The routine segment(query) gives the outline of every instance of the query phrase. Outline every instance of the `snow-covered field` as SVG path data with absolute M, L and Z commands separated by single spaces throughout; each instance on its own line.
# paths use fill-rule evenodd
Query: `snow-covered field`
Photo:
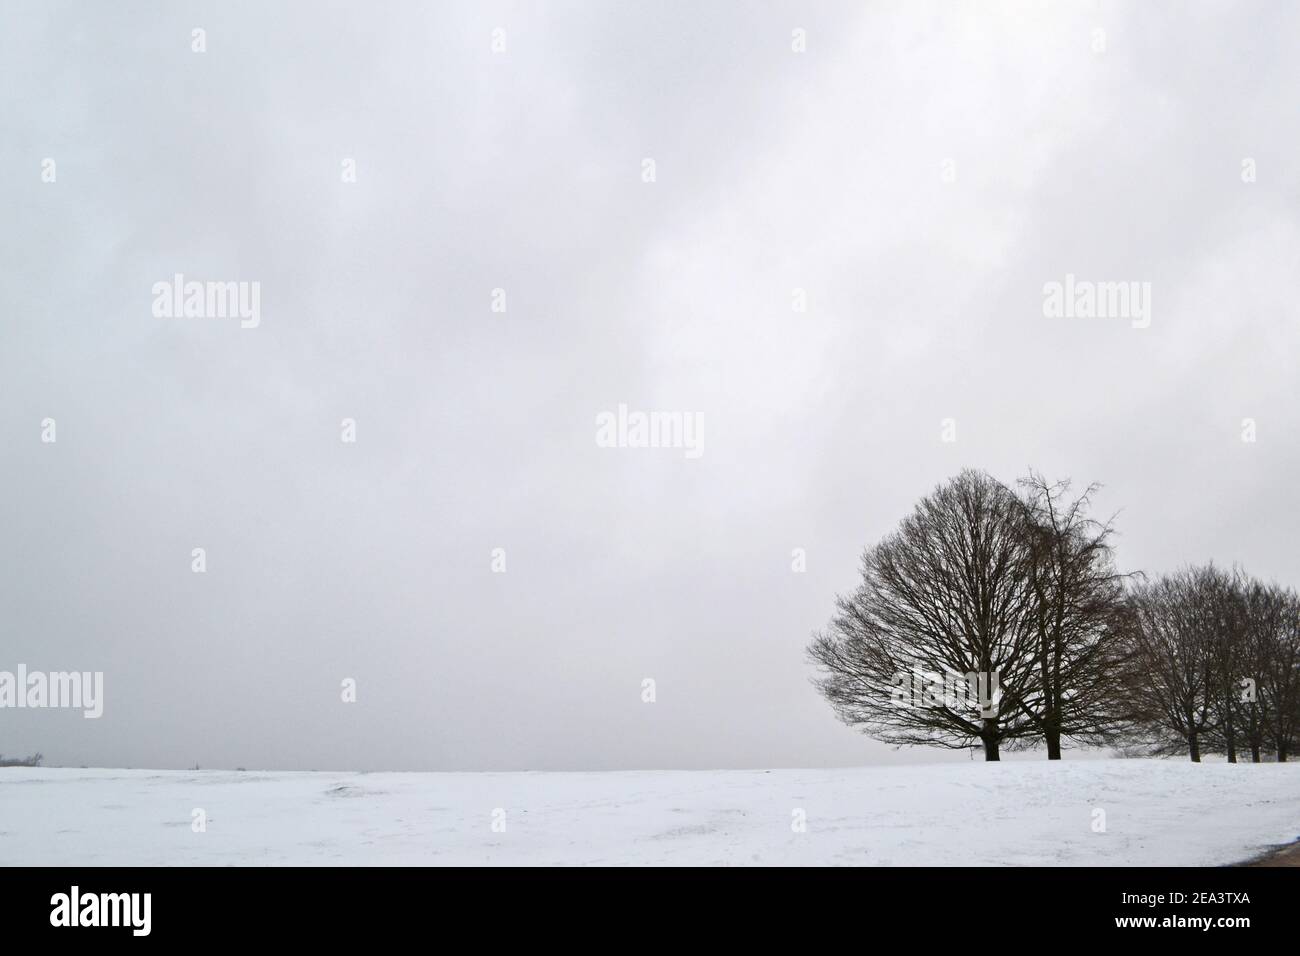
M 1050 763 L 1046 760 L 820 770 L 568 773 L 353 773 L 0 769 L 0 863 L 47 865 L 323 864 L 1014 865 L 1202 865 L 1234 862 L 1300 836 L 1300 764 L 1235 765 L 1143 760 L 1096 760 Z M 206 812 L 206 832 L 192 827 L 196 807 Z

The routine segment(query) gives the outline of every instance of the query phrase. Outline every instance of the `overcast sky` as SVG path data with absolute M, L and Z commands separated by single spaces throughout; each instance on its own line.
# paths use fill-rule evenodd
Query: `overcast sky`
M 1212 558 L 1299 585 L 1300 131 L 1300 10 L 1284 3 L 840 3 L 56 4 L 7 1 L 0 16 L 0 669 L 103 671 L 105 712 L 0 710 L 0 754 L 40 751 L 58 765 L 323 769 L 573 769 L 810 766 L 936 759 L 940 751 L 895 752 L 840 725 L 812 687 L 803 648 L 856 579 L 858 558 L 939 481 L 970 465 L 1010 482 L 1028 467 L 1106 485 L 1098 506 L 1119 515 L 1121 567 L 1157 571 Z M 152 287 L 175 276 L 260 283 L 260 320 L 155 317 Z M 1082 280 L 1150 282 L 1150 327 L 1121 318 L 1045 318 L 1044 283 Z M 598 447 L 596 417 L 619 406 L 699 415 L 703 450 Z M 192 571 L 192 549 L 206 549 L 206 573 Z

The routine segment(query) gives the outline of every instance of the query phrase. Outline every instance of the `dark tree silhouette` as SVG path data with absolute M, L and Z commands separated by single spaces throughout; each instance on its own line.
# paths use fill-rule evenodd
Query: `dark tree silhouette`
M 1229 763 L 1237 763 L 1238 748 L 1246 743 L 1244 731 L 1249 721 L 1247 704 L 1249 672 L 1254 663 L 1250 647 L 1249 608 L 1247 597 L 1249 578 L 1238 569 L 1233 574 L 1217 573 L 1207 576 L 1204 599 L 1212 616 L 1209 704 L 1214 716 L 1214 724 L 1208 736 L 1209 747 L 1215 752 L 1225 754 Z
M 1031 610 L 1033 603 L 1023 529 L 1024 508 L 1010 490 L 983 472 L 966 470 L 921 500 L 896 531 L 863 554 L 861 584 L 854 593 L 837 598 L 837 612 L 826 631 L 816 635 L 807 650 L 821 671 L 816 684 L 843 721 L 882 741 L 899 745 L 924 744 L 959 749 L 982 743 L 986 760 L 999 760 L 1001 746 L 1040 733 L 1026 714 L 1040 709 Z M 979 695 L 928 691 L 915 700 L 908 685 L 917 674 L 959 683 L 967 674 L 985 675 Z
M 1025 716 L 1042 732 L 1049 759 L 1060 759 L 1062 737 L 1093 746 L 1112 742 L 1122 727 L 1122 715 L 1116 705 L 1115 674 L 1124 664 L 1129 650 L 1123 639 L 1127 577 L 1116 570 L 1112 548 L 1113 523 L 1094 520 L 1087 514 L 1098 485 L 1089 485 L 1080 495 L 1070 497 L 1070 481 L 1051 483 L 1033 471 L 1020 481 L 1024 505 L 1028 576 L 1033 599 L 1031 619 L 1035 646 L 1039 708 L 1025 708 Z
M 43 755 L 38 752 L 27 757 L 21 758 L 6 758 L 0 754 L 0 767 L 39 767 L 43 760 Z
M 1243 680 L 1240 729 L 1243 746 L 1249 748 L 1252 763 L 1259 763 L 1270 738 L 1269 696 L 1261 696 L 1260 684 L 1275 652 L 1274 641 L 1286 612 L 1285 593 L 1279 588 L 1267 586 L 1255 580 L 1248 580 L 1243 583 L 1242 599 L 1245 604 L 1245 623 L 1244 644 L 1241 651 Z
M 1266 587 L 1260 586 L 1265 595 L 1259 599 L 1268 609 L 1253 624 L 1252 630 L 1258 645 L 1256 652 L 1256 689 L 1266 739 L 1271 740 L 1277 761 L 1285 762 L 1294 751 L 1300 731 L 1300 596 L 1293 590 L 1271 585 Z
M 1150 749 L 1158 753 L 1173 753 L 1186 750 L 1193 762 L 1199 762 L 1207 735 L 1217 728 L 1213 705 L 1217 674 L 1216 656 L 1217 596 L 1224 573 L 1212 566 L 1186 569 L 1139 585 L 1131 595 L 1132 626 L 1126 632 L 1131 645 L 1127 666 L 1117 674 L 1117 687 L 1124 701 L 1124 711 L 1136 733 L 1148 740 Z

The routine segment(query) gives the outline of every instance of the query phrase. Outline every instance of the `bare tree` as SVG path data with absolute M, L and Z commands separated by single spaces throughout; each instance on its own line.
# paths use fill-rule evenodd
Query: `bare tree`
M 43 755 L 38 752 L 23 758 L 6 758 L 0 754 L 0 767 L 26 767 L 31 768 L 40 766 L 43 760 Z
M 894 533 L 863 553 L 861 585 L 851 594 L 837 598 L 837 612 L 827 630 L 815 636 L 808 650 L 821 672 L 815 683 L 843 721 L 882 741 L 900 745 L 923 744 L 959 749 L 981 742 L 986 760 L 999 760 L 1001 746 L 1039 734 L 1039 729 L 1025 715 L 1041 708 L 1033 650 L 1035 639 L 1022 506 L 1008 488 L 982 472 L 966 470 L 922 499 Z M 976 694 L 954 692 L 962 679 L 974 681 Z M 923 693 L 914 694 L 919 679 Z
M 1267 586 L 1258 581 L 1248 579 L 1243 586 L 1246 626 L 1242 655 L 1242 674 L 1241 735 L 1244 746 L 1249 747 L 1252 763 L 1261 763 L 1262 753 L 1270 738 L 1271 716 L 1268 711 L 1271 695 L 1261 696 L 1260 682 L 1275 653 L 1274 643 L 1286 612 L 1285 591 L 1274 586 Z
M 1277 762 L 1285 762 L 1294 751 L 1300 731 L 1300 598 L 1295 591 L 1274 585 L 1267 588 L 1270 615 L 1262 619 L 1255 632 L 1259 641 L 1256 686 L 1266 735 L 1272 741 Z
M 1217 727 L 1212 702 L 1215 684 L 1215 631 L 1217 620 L 1214 600 L 1221 572 L 1212 566 L 1187 569 L 1138 586 L 1131 595 L 1132 626 L 1125 632 L 1131 645 L 1127 666 L 1117 675 L 1125 704 L 1125 713 L 1137 734 L 1147 739 L 1151 750 L 1162 754 L 1186 750 L 1193 762 L 1200 762 L 1205 737 Z
M 1029 579 L 1033 600 L 1031 613 L 1040 707 L 1029 709 L 1026 698 L 1020 701 L 1025 717 L 1038 727 L 1046 743 L 1048 759 L 1060 759 L 1063 737 L 1093 745 L 1112 743 L 1124 723 L 1116 704 L 1115 675 L 1131 650 L 1123 641 L 1126 577 L 1116 570 L 1111 542 L 1114 532 L 1112 521 L 1100 522 L 1088 516 L 1092 497 L 1100 486 L 1091 483 L 1080 495 L 1070 497 L 1070 481 L 1052 483 L 1033 471 L 1018 483 L 1022 489 Z
M 1248 589 L 1250 579 L 1238 568 L 1232 575 L 1219 572 L 1206 575 L 1202 585 L 1204 591 L 1202 598 L 1211 617 L 1210 647 L 1211 663 L 1208 703 L 1214 715 L 1214 725 L 1208 737 L 1210 749 L 1224 753 L 1231 764 L 1238 761 L 1238 748 L 1246 742 L 1244 731 L 1250 722 L 1243 682 L 1251 666 Z

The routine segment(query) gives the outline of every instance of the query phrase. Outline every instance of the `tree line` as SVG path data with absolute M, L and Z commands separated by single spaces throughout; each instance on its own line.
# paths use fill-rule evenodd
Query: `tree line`
M 20 758 L 5 757 L 0 753 L 0 768 L 11 767 L 19 767 L 32 768 L 39 767 L 44 759 L 42 754 L 38 752 L 29 756 Z
M 838 597 L 831 624 L 814 636 L 807 653 L 819 672 L 814 682 L 842 721 L 887 744 L 983 749 L 986 760 L 998 760 L 1002 750 L 1045 747 L 1048 759 L 1060 759 L 1062 744 L 1113 747 L 1126 754 L 1224 754 L 1228 760 L 1288 760 L 1300 732 L 1300 596 L 1292 589 L 1209 563 L 1158 576 L 1118 571 L 1114 555 L 1115 519 L 1099 520 L 1091 514 L 1097 484 L 1074 493 L 1070 481 L 1051 482 L 1033 471 L 1010 488 L 982 471 L 965 470 L 920 500 L 898 528 L 863 554 L 858 588 Z

